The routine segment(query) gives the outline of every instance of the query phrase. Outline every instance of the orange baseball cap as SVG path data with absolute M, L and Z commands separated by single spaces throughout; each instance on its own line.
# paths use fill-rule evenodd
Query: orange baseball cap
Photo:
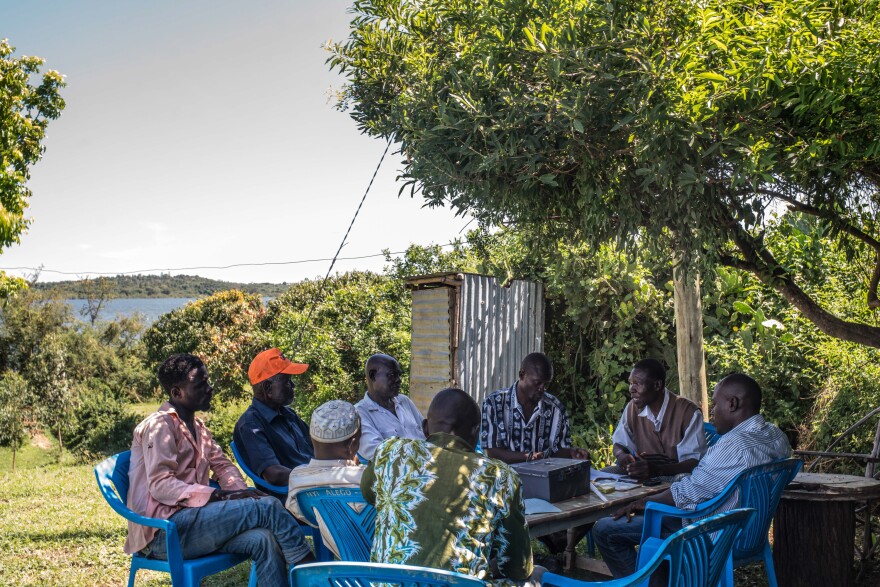
M 261 352 L 254 358 L 249 367 L 248 372 L 248 376 L 252 385 L 259 383 L 269 378 L 281 373 L 296 375 L 304 373 L 308 368 L 307 364 L 294 363 L 285 358 L 279 348 L 272 348 Z

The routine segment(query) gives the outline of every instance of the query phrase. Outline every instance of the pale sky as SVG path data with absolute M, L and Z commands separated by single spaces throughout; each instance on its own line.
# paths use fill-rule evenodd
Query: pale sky
M 0 268 L 45 266 L 40 281 L 77 278 L 93 272 L 126 272 L 149 269 L 332 258 L 385 147 L 384 141 L 360 135 L 352 118 L 334 108 L 327 91 L 341 86 L 341 78 L 327 69 L 324 43 L 347 37 L 350 0 L 0 0 L 0 38 L 8 38 L 18 55 L 38 55 L 66 77 L 66 107 L 60 118 L 49 125 L 44 157 L 32 170 L 31 229 L 0 255 Z M 469 218 L 456 217 L 450 209 L 422 209 L 423 200 L 398 195 L 399 156 L 389 153 L 340 256 L 358 256 L 405 249 L 410 243 L 442 244 L 463 236 Z M 325 274 L 330 262 L 293 265 L 175 271 L 231 281 L 289 282 Z M 383 259 L 338 262 L 335 270 L 382 269 Z M 29 270 L 7 270 L 11 275 L 28 275 Z M 78 275 L 61 275 L 48 270 L 72 272 Z

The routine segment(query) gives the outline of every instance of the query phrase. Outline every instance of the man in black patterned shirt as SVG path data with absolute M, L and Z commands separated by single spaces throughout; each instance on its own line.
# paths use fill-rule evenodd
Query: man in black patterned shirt
M 510 464 L 551 457 L 589 459 L 589 453 L 584 449 L 571 447 L 571 436 L 569 422 L 565 408 L 557 398 L 545 391 L 553 377 L 553 367 L 544 353 L 533 353 L 526 356 L 521 363 L 518 381 L 508 388 L 496 391 L 487 397 L 482 407 L 481 444 L 487 455 Z
M 590 455 L 586 449 L 572 447 L 569 421 L 565 408 L 557 398 L 545 391 L 553 377 L 552 362 L 542 353 L 531 353 L 522 360 L 517 381 L 508 388 L 495 391 L 484 400 L 482 407 L 481 444 L 487 455 L 510 464 L 552 457 L 588 459 Z M 565 530 L 539 538 L 554 556 L 564 551 L 569 541 Z M 572 536 L 572 548 L 586 532 L 587 526 L 576 529 Z M 554 560 L 538 558 L 538 562 L 552 571 L 557 568 Z

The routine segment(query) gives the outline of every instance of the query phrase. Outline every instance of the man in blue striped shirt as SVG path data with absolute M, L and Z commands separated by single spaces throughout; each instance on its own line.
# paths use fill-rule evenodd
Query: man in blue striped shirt
M 641 539 L 645 501 L 655 501 L 691 511 L 699 504 L 720 494 L 736 475 L 748 468 L 791 456 L 791 448 L 786 437 L 778 427 L 765 421 L 760 414 L 761 391 L 756 381 L 749 376 L 736 373 L 723 378 L 715 387 L 712 398 L 712 416 L 716 429 L 723 436 L 707 453 L 691 474 L 672 484 L 669 490 L 634 502 L 596 523 L 592 532 L 593 538 L 612 574 L 617 578 L 632 574 L 635 570 L 637 559 L 635 548 Z M 680 528 L 680 520 L 667 518 L 664 524 L 670 533 Z M 737 504 L 738 496 L 733 495 L 720 511 L 732 510 Z

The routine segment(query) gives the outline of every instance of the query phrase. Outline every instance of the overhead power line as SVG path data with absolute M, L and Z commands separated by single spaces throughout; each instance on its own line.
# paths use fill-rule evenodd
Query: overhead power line
M 219 270 L 243 267 L 270 266 L 275 266 L 301 264 L 319 262 L 333 261 L 334 258 L 316 258 L 274 262 L 242 263 L 219 266 L 203 266 L 156 268 L 142 269 L 130 271 L 103 272 L 91 271 L 64 271 L 49 269 L 42 267 L 0 267 L 0 270 L 7 271 L 20 270 L 78 276 L 87 275 L 129 275 L 156 272 L 170 272 L 200 270 Z M 357 260 L 384 256 L 385 252 L 365 255 L 345 257 L 335 257 L 336 260 Z M 393 255 L 402 254 L 407 251 L 392 251 L 387 254 Z M 454 242 L 438 245 L 442 247 L 452 246 Z
M 313 299 L 305 320 L 301 325 L 292 349 L 295 353 L 298 350 L 305 328 L 308 323 L 327 282 L 331 272 L 337 260 L 338 256 L 345 244 L 349 234 L 369 193 L 378 172 L 390 147 L 392 140 L 389 138 L 384 151 L 377 165 L 350 223 L 331 262 L 326 274 L 319 288 L 317 296 Z

